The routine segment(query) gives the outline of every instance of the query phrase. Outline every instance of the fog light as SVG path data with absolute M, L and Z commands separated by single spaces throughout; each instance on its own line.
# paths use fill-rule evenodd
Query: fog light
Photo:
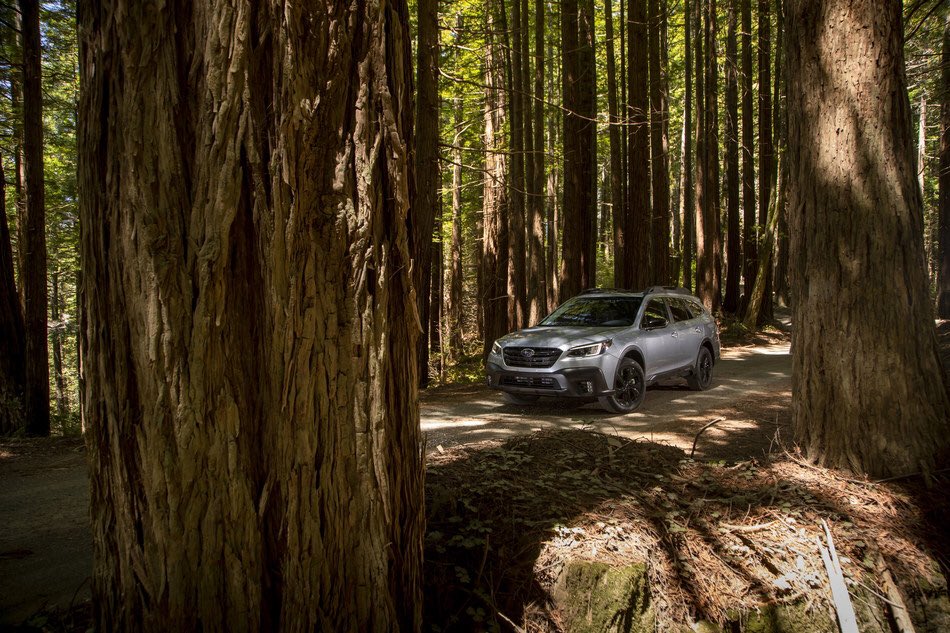
M 581 381 L 577 383 L 578 387 L 580 393 L 592 393 L 593 387 L 592 381 Z

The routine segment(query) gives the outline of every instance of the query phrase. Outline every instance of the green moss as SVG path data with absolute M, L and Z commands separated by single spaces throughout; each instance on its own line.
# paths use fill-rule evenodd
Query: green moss
M 568 563 L 555 590 L 555 598 L 567 629 L 572 633 L 642 633 L 652 632 L 654 628 L 654 616 L 649 604 L 648 581 L 645 564 L 637 564 L 616 568 L 603 563 L 574 560 Z
M 741 630 L 745 633 L 837 633 L 838 629 L 836 622 L 832 620 L 829 614 L 816 609 L 808 610 L 804 604 L 797 603 L 790 605 L 768 605 L 757 611 L 747 612 L 741 622 Z

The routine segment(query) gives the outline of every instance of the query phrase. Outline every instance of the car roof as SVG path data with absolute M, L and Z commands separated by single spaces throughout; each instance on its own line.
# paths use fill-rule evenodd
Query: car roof
M 674 295 L 690 297 L 696 298 L 689 289 L 671 286 L 653 286 L 641 291 L 636 291 L 627 289 L 607 288 L 591 288 L 583 290 L 578 296 L 620 296 L 643 297 L 650 295 Z

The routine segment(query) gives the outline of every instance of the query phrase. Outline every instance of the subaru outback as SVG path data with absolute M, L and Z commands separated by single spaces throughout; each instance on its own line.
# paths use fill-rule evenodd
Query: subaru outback
M 641 292 L 606 289 L 590 289 L 562 304 L 535 326 L 508 334 L 494 342 L 486 362 L 489 387 L 500 390 L 508 401 L 517 404 L 531 404 L 543 396 L 572 397 L 597 400 L 609 411 L 619 413 L 632 412 L 642 404 L 647 387 L 667 378 L 684 377 L 693 390 L 706 390 L 711 386 L 713 367 L 720 357 L 720 344 L 716 321 L 698 299 L 683 288 L 653 287 Z

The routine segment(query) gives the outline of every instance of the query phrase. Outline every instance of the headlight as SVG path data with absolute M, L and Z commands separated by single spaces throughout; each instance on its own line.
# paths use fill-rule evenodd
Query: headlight
M 498 342 L 496 342 L 498 341 L 494 342 L 492 346 L 491 353 L 494 355 L 501 355 L 502 353 L 502 348 Z
M 612 344 L 612 339 L 600 342 L 573 348 L 568 352 L 567 356 L 572 357 L 588 357 L 600 355 L 606 351 Z

